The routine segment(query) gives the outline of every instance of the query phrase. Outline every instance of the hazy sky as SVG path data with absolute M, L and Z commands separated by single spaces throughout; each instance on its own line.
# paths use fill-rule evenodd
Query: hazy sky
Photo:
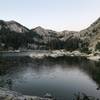
M 0 19 L 3 20 L 14 20 L 19 22 L 29 28 L 33 28 L 39 26 L 41 26 L 45 28 L 53 29 L 57 31 L 66 30 L 79 30 L 83 29 L 87 27 L 99 17 L 100 17 L 100 0 L 0 0 Z

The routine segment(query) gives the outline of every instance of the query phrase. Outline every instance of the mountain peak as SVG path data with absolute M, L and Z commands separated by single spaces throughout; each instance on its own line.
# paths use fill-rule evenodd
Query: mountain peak
M 3 20 L 0 20 L 0 25 L 5 25 L 7 23 Z
M 29 29 L 28 29 L 22 25 L 17 22 L 13 20 L 9 21 L 6 21 L 0 20 L 0 29 L 4 28 L 5 29 L 10 29 L 8 30 L 13 31 L 19 33 L 25 33 L 29 31 Z
M 2 23 L 6 25 L 7 24 L 13 24 L 14 23 L 19 24 L 19 23 L 13 20 L 9 21 L 0 20 L 0 26 Z
M 43 27 L 39 26 L 33 29 L 34 30 L 45 30 Z
M 100 24 L 100 17 L 92 24 L 90 25 L 93 26 L 99 24 Z

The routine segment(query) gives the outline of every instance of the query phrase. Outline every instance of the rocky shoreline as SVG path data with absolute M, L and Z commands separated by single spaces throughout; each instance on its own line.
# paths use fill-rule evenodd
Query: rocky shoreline
M 52 95 L 47 93 L 44 97 L 33 96 L 23 95 L 20 93 L 16 93 L 18 92 L 13 91 L 3 88 L 0 87 L 0 100 L 57 100 L 51 96 Z M 91 96 L 87 96 L 86 94 L 82 93 L 83 94 L 80 93 L 78 94 L 73 95 L 76 97 L 72 100 L 100 100 L 98 99 L 97 99 Z
M 82 57 L 87 59 L 88 60 L 96 61 L 100 61 L 100 52 L 95 52 L 97 51 L 90 53 L 91 54 L 81 52 L 77 50 L 75 51 L 67 51 L 63 49 L 61 50 L 35 50 L 31 51 L 33 50 L 19 51 L 21 50 L 13 51 L 0 51 L 1 56 L 3 53 L 5 56 L 5 53 L 9 53 L 13 54 L 13 56 L 15 56 L 18 54 L 21 56 L 28 56 L 34 59 L 34 58 L 38 59 L 42 59 L 48 57 L 55 58 L 62 57 L 66 56 L 64 57 Z M 14 55 L 15 53 L 16 55 Z M 37 51 L 39 52 L 36 52 Z
M 7 89 L 3 88 L 0 87 L 0 100 L 54 100 L 54 98 L 47 96 L 49 97 L 43 97 L 45 98 L 36 96 L 31 96 L 23 95 L 14 91 L 11 91 Z
M 50 51 L 47 53 L 41 53 L 35 54 L 37 53 L 31 53 L 29 56 L 32 58 L 37 58 L 42 59 L 46 57 L 50 57 L 54 58 L 66 56 L 67 57 L 83 57 L 87 59 L 88 60 L 96 61 L 100 61 L 100 53 L 95 53 L 97 52 L 89 54 L 80 52 L 78 51 L 72 51 L 72 52 L 61 50 L 53 50 L 55 51 Z

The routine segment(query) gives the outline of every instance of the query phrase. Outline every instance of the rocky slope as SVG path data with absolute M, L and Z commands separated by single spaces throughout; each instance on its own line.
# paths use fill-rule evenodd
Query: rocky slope
M 79 44 L 78 44 L 80 41 L 79 32 L 72 31 L 68 31 L 66 30 L 64 31 L 56 33 L 59 35 L 57 35 L 60 40 L 62 44 L 64 49 L 73 51 L 74 50 L 78 49 L 79 45 L 78 47 Z
M 28 29 L 22 25 L 18 23 L 15 21 L 6 21 L 0 20 L 0 30 L 4 30 L 2 29 L 7 30 L 8 30 L 18 33 L 24 33 L 29 32 L 29 29 Z
M 4 21 L 0 20 L 0 50 L 9 50 L 22 49 L 20 50 L 27 49 L 40 49 L 45 50 L 52 49 L 50 50 L 60 49 L 64 49 L 72 51 L 75 50 L 79 50 L 85 52 L 89 51 L 100 50 L 100 18 L 92 24 L 88 28 L 83 30 L 79 32 L 72 31 L 68 31 L 66 30 L 61 32 L 57 32 L 52 30 L 45 29 L 41 27 L 40 26 L 30 30 L 22 25 L 14 21 Z
M 39 26 L 40 27 L 36 27 L 36 28 L 31 30 L 32 32 L 37 34 L 38 36 L 38 38 L 34 37 L 35 38 L 34 41 L 37 42 L 38 42 L 38 46 L 39 48 L 37 49 L 57 49 L 60 47 L 58 45 L 60 41 L 58 37 L 57 36 L 57 32 L 52 30 L 45 29 Z
M 100 18 L 98 18 L 94 23 L 89 26 L 91 27 L 87 27 L 89 28 L 83 30 L 79 32 L 81 40 L 86 41 L 84 42 L 88 42 L 87 43 L 88 48 L 92 50 L 92 51 L 96 50 L 96 44 L 97 45 L 100 41 Z M 100 47 L 98 48 L 97 49 L 100 49 Z
M 30 32 L 30 30 L 18 23 L 14 21 L 4 21 L 0 20 L 0 42 L 1 46 L 0 44 L 2 50 L 2 48 L 7 49 L 12 49 L 10 48 L 16 49 L 20 46 L 25 46 L 27 41 L 29 40 L 26 39 L 26 35 Z

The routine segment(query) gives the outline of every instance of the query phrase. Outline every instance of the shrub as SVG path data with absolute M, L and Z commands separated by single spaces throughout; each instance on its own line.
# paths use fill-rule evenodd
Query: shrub
M 100 43 L 99 41 L 96 45 L 95 50 L 99 50 L 100 52 Z

